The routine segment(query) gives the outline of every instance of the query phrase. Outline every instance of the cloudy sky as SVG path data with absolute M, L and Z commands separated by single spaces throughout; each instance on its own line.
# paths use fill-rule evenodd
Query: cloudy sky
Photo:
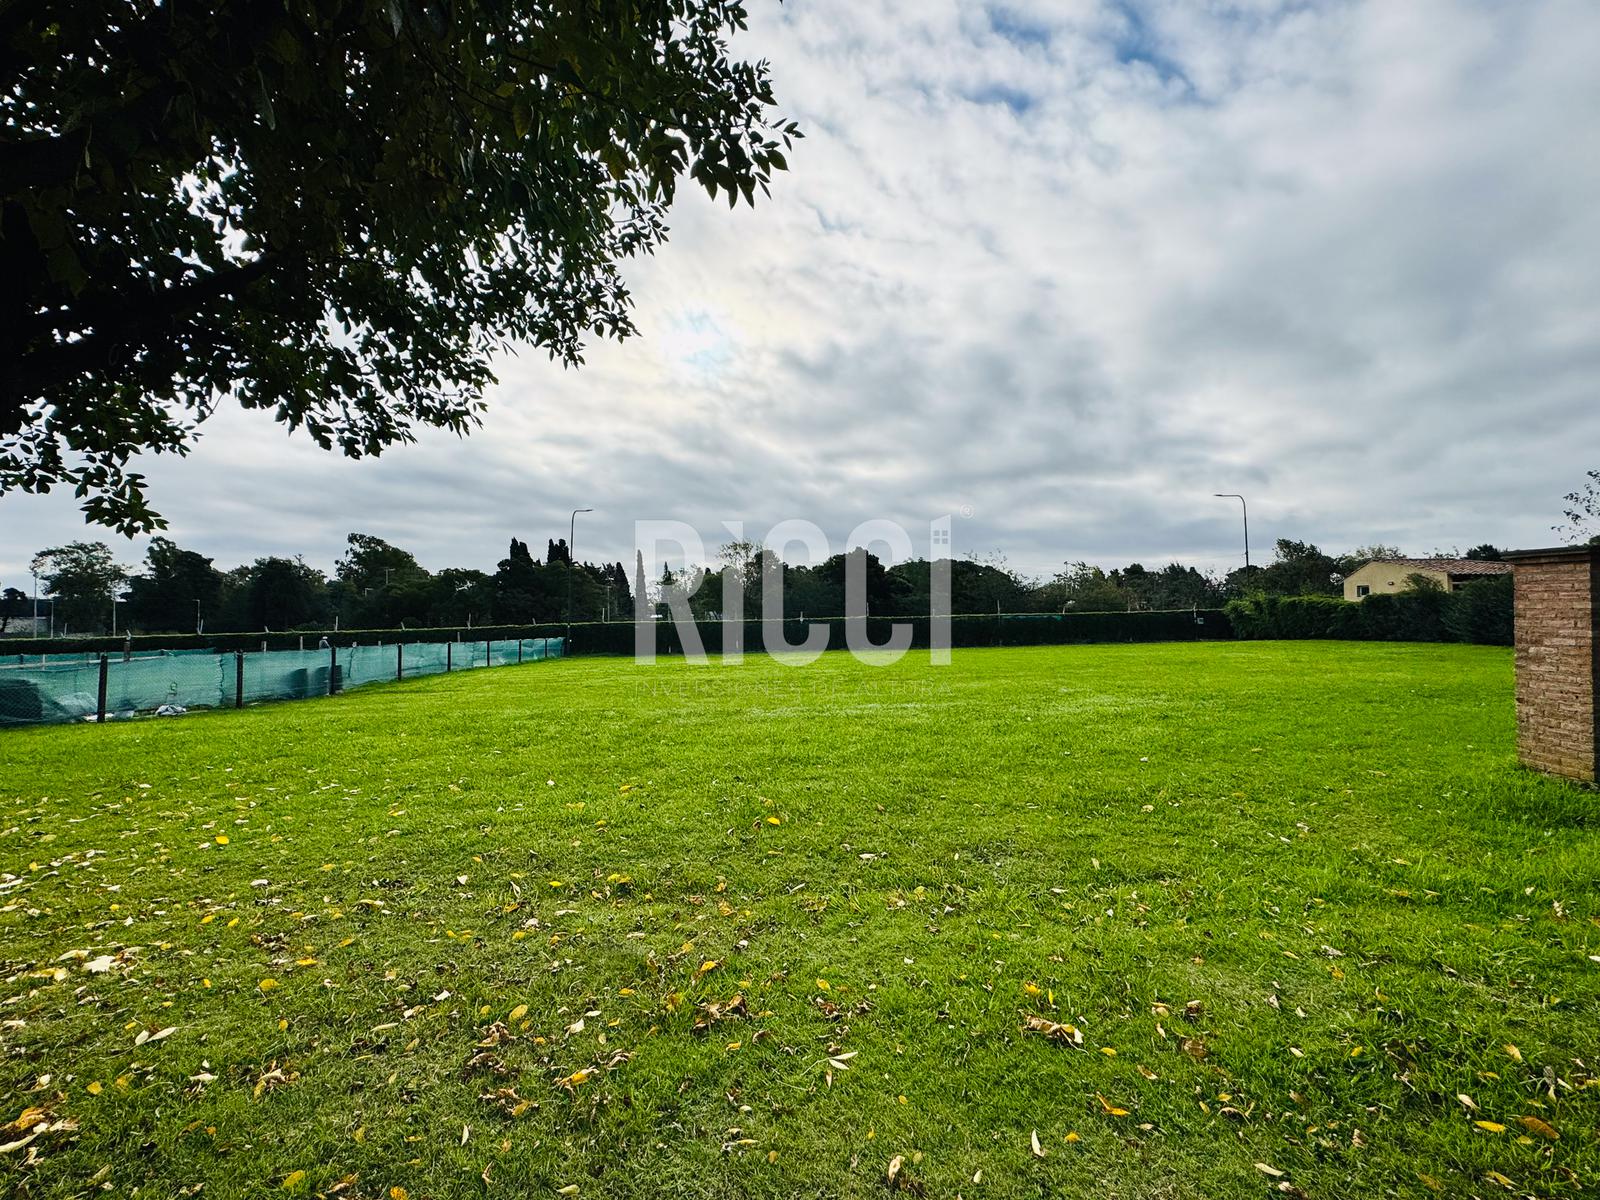
M 228 566 L 262 555 L 300 553 L 330 569 L 348 531 L 372 532 L 413 550 L 427 567 L 493 567 L 513 534 L 541 547 L 581 504 L 581 556 L 631 559 L 635 519 L 684 519 L 714 542 L 725 519 L 758 535 L 783 518 L 813 519 L 839 544 L 859 521 L 884 516 L 914 526 L 952 512 L 957 553 L 1003 553 L 1015 568 L 1048 574 L 1064 560 L 1182 562 L 1223 570 L 1240 562 L 1238 507 L 1212 492 L 1247 493 L 1258 562 L 1280 535 L 1338 550 L 1381 540 L 1415 554 L 1478 543 L 1551 544 L 1562 501 L 1600 461 L 1600 11 L 1594 0 L 972 1 L 750 0 L 753 27 L 736 48 L 772 61 L 781 107 L 807 130 L 769 204 L 732 213 L 684 189 L 666 250 L 632 269 L 641 339 L 593 346 L 586 369 L 567 373 L 532 354 L 504 361 L 486 427 L 467 441 L 434 435 L 366 464 L 329 457 L 257 414 L 219 414 L 190 458 L 142 463 L 174 538 Z M 33 550 L 86 534 L 70 496 L 0 498 L 0 581 L 20 583 Z M 144 543 L 94 532 L 134 564 Z

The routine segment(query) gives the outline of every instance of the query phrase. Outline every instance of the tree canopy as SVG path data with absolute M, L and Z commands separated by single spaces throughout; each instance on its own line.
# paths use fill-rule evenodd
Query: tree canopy
M 110 622 L 112 608 L 120 588 L 129 575 L 126 569 L 116 563 L 112 550 L 103 543 L 72 542 L 64 546 L 41 550 L 32 561 L 32 570 L 39 578 L 47 593 L 55 596 L 56 618 L 62 627 L 92 632 L 106 627 Z
M 194 628 L 198 633 L 207 619 L 215 619 L 223 585 L 223 576 L 213 565 L 212 560 L 193 551 L 182 549 L 166 537 L 154 537 L 147 548 L 145 573 L 129 578 L 129 624 L 145 628 L 158 629 Z
M 776 115 L 767 66 L 731 58 L 727 38 L 747 20 L 742 0 L 221 0 L 200 5 L 124 0 L 0 4 L 0 393 L 0 492 L 73 487 L 90 519 L 128 533 L 162 527 L 129 460 L 141 450 L 186 453 L 199 423 L 227 396 L 352 457 L 376 454 L 426 425 L 464 432 L 478 423 L 495 350 L 528 343 L 571 366 L 580 363 L 585 338 L 633 332 L 621 261 L 661 244 L 677 179 L 684 174 L 732 204 L 765 190 L 797 129 Z

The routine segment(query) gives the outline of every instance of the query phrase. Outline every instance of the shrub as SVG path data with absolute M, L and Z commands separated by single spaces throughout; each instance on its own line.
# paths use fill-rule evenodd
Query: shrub
M 1451 602 L 1444 616 L 1444 625 L 1452 641 L 1502 645 L 1511 645 L 1514 641 L 1514 583 L 1510 574 L 1490 576 L 1467 585 L 1451 595 Z
M 1454 641 L 1509 645 L 1512 641 L 1512 581 L 1510 575 L 1487 578 L 1450 593 L 1437 586 L 1421 587 L 1394 594 L 1375 594 L 1356 602 L 1324 596 L 1254 596 L 1231 601 L 1224 609 L 1238 637 L 1264 639 L 1338 638 L 1364 640 L 1441 642 Z

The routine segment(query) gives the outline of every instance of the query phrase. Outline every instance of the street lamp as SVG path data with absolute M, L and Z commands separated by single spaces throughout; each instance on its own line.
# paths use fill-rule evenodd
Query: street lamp
M 1244 537 L 1244 565 L 1247 578 L 1250 567 L 1248 521 L 1247 504 L 1243 495 L 1228 493 L 1217 493 L 1213 495 L 1218 498 L 1235 498 L 1240 499 L 1243 519 Z
M 567 567 L 566 632 L 563 649 L 564 655 L 570 647 L 570 630 L 572 619 L 573 574 L 576 562 L 575 553 L 575 521 L 577 514 L 594 512 L 593 508 L 579 508 L 572 511 L 569 523 L 569 537 L 567 545 L 568 560 Z

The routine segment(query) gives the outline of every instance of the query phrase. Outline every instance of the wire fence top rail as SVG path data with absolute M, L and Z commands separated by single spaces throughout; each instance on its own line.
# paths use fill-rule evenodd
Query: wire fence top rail
M 303 699 L 329 695 L 364 684 L 492 666 L 504 666 L 562 656 L 564 645 L 560 637 L 507 640 L 404 642 L 376 645 L 329 645 L 309 650 L 217 651 L 186 650 L 160 653 L 36 656 L 0 664 L 0 727 L 127 718 L 145 715 L 177 715 L 192 709 L 236 707 L 267 700 Z

